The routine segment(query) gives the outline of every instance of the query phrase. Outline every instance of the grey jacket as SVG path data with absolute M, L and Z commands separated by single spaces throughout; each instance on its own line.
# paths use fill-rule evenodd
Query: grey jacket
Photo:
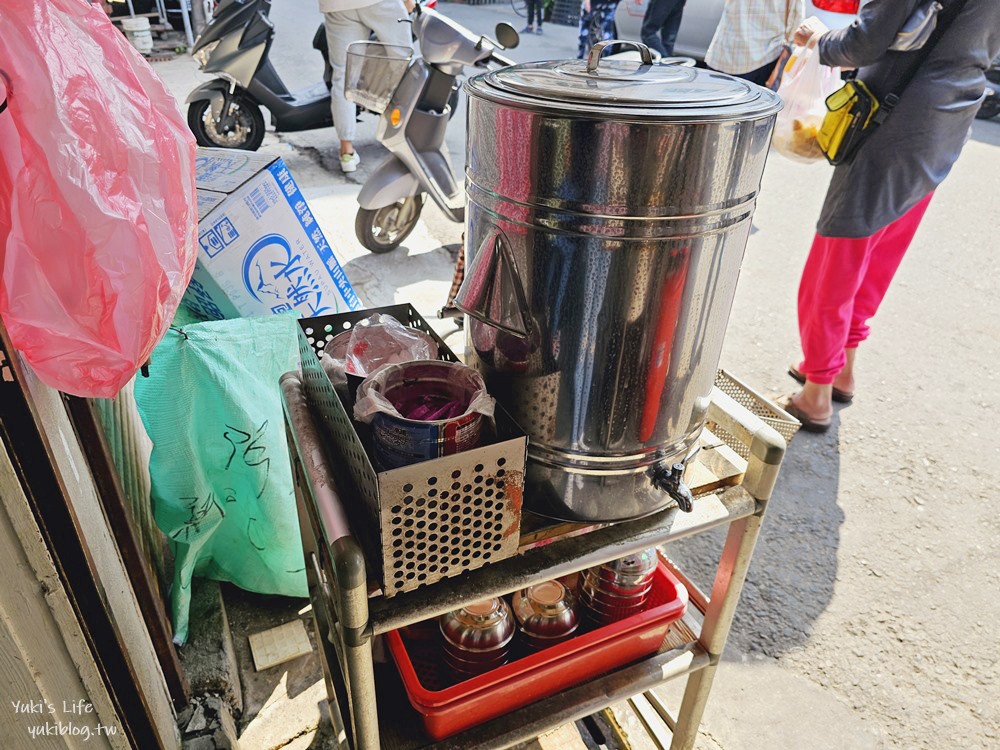
M 902 216 L 946 178 L 966 142 L 985 89 L 985 72 L 1000 50 L 1000 0 L 969 0 L 905 89 L 895 110 L 861 147 L 852 162 L 836 167 L 817 226 L 819 234 L 831 237 L 868 237 Z M 895 87 L 918 52 L 888 52 L 897 32 L 923 0 L 870 0 L 861 7 L 858 20 L 848 28 L 823 34 L 819 43 L 820 60 L 826 65 L 860 69 L 858 75 L 881 101 Z M 946 7 L 957 0 L 940 0 Z

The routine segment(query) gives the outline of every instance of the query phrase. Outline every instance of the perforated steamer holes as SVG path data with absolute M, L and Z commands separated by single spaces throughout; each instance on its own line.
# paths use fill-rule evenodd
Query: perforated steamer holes
M 506 459 L 500 456 L 492 467 L 480 462 L 467 469 L 455 469 L 443 475 L 434 474 L 418 481 L 407 482 L 398 488 L 399 499 L 388 507 L 388 538 L 391 546 L 386 583 L 387 593 L 399 593 L 499 558 L 505 542 L 503 530 L 514 520 L 505 517 L 503 485 L 498 478 L 505 474 Z M 492 486 L 491 496 L 487 497 L 483 490 Z
M 510 504 L 503 490 L 509 483 L 521 492 L 523 466 L 518 458 L 516 477 L 505 477 L 520 451 L 505 457 L 505 448 L 499 445 L 475 449 L 475 457 L 444 459 L 445 469 L 436 461 L 427 463 L 421 472 L 409 466 L 403 476 L 392 472 L 377 473 L 368 458 L 344 406 L 318 361 L 327 345 L 338 334 L 354 325 L 331 316 L 305 321 L 299 338 L 303 385 L 314 414 L 321 418 L 330 437 L 335 442 L 340 466 L 346 467 L 360 496 L 344 495 L 344 503 L 363 503 L 375 523 L 382 557 L 383 591 L 390 597 L 505 557 L 516 552 L 518 540 L 519 506 Z M 433 334 L 411 307 L 407 313 L 409 325 Z M 455 356 L 439 341 L 441 358 L 457 362 Z

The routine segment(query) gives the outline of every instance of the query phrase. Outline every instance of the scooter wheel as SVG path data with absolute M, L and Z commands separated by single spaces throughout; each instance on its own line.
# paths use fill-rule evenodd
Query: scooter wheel
M 188 125 L 200 146 L 209 147 L 238 149 L 255 151 L 261 146 L 265 133 L 265 125 L 264 118 L 259 106 L 253 101 L 241 98 L 234 98 L 232 105 L 235 123 L 231 131 L 219 131 L 210 109 L 210 102 L 203 100 L 193 102 L 189 107 L 187 115 Z
M 374 253 L 387 253 L 398 247 L 414 229 L 421 213 L 425 196 L 421 195 L 410 196 L 388 206 L 376 209 L 359 209 L 356 218 L 355 228 L 357 239 L 365 248 Z

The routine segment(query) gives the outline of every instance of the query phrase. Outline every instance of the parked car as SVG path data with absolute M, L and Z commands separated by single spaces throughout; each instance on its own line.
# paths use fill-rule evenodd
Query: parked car
M 676 55 L 692 57 L 699 61 L 703 59 L 722 15 L 725 0 L 687 0 L 674 51 Z M 616 38 L 641 42 L 641 25 L 649 0 L 621 0 L 616 8 L 615 20 L 617 31 Z M 854 14 L 838 13 L 819 10 L 808 0 L 806 4 L 806 17 L 814 15 L 824 22 L 829 28 L 841 28 L 850 24 L 854 19 Z
M 977 118 L 987 120 L 1000 115 L 1000 56 L 993 61 L 991 68 L 986 73 L 987 80 L 986 97 L 977 115 Z

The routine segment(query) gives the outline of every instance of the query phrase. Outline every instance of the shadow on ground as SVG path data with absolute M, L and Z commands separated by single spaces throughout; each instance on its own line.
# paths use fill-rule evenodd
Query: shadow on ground
M 308 600 L 255 594 L 224 583 L 222 590 L 243 692 L 244 711 L 237 721 L 242 746 L 249 748 L 282 747 L 296 737 L 329 726 L 325 704 L 326 690 L 319 661 L 320 650 L 315 638 Z M 303 619 L 313 647 L 312 653 L 268 669 L 256 672 L 248 640 L 250 635 L 284 624 L 295 619 Z
M 729 645 L 743 653 L 756 652 L 776 657 L 804 644 L 810 638 L 813 624 L 830 603 L 837 575 L 837 555 L 840 528 L 846 518 L 837 503 L 839 476 L 839 417 L 835 417 L 832 427 L 824 436 L 799 432 L 789 446 L 774 495 L 770 503 L 730 636 Z M 724 528 L 671 544 L 666 549 L 667 554 L 684 568 L 706 593 L 710 592 L 713 574 L 725 540 Z

